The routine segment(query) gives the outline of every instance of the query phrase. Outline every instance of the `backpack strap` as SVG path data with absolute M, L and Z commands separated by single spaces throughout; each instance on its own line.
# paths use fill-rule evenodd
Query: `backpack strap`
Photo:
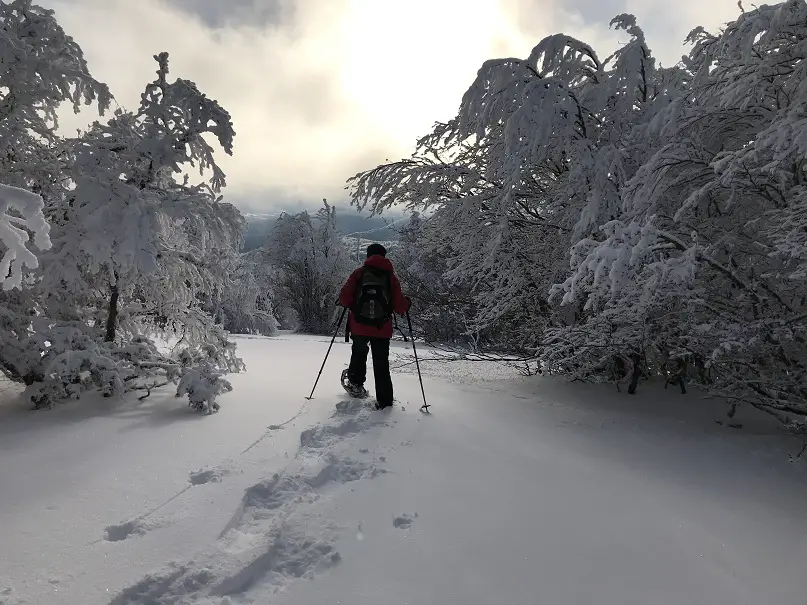
M 389 295 L 389 308 L 387 309 L 388 313 L 391 318 L 394 316 L 394 294 L 393 294 L 391 278 L 392 274 L 390 271 L 385 271 L 386 275 L 387 285 L 387 291 Z
M 358 305 L 358 297 L 363 279 L 366 272 L 366 266 L 362 265 L 359 269 L 359 274 L 356 283 L 354 291 L 354 296 L 353 301 L 354 299 L 353 309 Z

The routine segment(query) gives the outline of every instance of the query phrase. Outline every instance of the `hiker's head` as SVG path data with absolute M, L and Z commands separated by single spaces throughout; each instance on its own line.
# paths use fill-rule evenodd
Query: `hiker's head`
M 378 243 L 374 243 L 369 245 L 366 252 L 368 258 L 375 255 L 379 255 L 385 257 L 387 252 L 384 246 Z

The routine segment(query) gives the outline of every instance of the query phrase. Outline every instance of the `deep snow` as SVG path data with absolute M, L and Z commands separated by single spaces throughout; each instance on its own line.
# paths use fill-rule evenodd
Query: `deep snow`
M 613 387 L 569 384 L 552 378 L 517 379 L 513 370 L 480 362 L 424 362 L 431 416 L 418 413 L 420 392 L 412 363 L 401 359 L 394 380 L 401 406 L 379 412 L 345 398 L 337 379 L 349 356 L 346 344 L 337 343 L 312 402 L 305 400 L 327 347 L 327 339 L 287 336 L 238 339 L 249 371 L 232 377 L 235 390 L 221 398 L 222 412 L 211 417 L 196 414 L 166 392 L 141 402 L 84 401 L 49 412 L 31 413 L 8 402 L 0 409 L 0 603 L 149 605 L 271 603 L 290 605 L 337 603 L 380 605 L 410 603 L 601 605 L 746 604 L 788 605 L 805 602 L 807 541 L 805 463 L 788 461 L 800 446 L 765 418 L 741 411 L 742 431 L 715 424 L 723 409 L 714 403 L 644 383 L 637 397 L 614 393 Z

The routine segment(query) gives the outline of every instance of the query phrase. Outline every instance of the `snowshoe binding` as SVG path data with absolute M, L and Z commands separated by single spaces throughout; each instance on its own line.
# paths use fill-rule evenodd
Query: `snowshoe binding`
M 369 395 L 368 391 L 362 385 L 358 385 L 351 383 L 348 377 L 348 370 L 343 370 L 341 377 L 341 383 L 346 392 L 353 398 L 364 399 L 368 397 Z

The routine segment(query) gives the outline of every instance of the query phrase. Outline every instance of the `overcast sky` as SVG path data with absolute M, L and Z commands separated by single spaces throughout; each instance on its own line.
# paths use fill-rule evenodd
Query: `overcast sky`
M 271 209 L 301 201 L 317 204 L 322 197 L 344 201 L 346 178 L 385 161 L 410 155 L 416 138 L 428 132 L 434 121 L 450 119 L 484 59 L 505 56 L 525 56 L 544 35 L 561 32 L 586 40 L 605 57 L 621 39 L 608 29 L 609 18 L 624 12 L 634 13 L 645 31 L 652 51 L 666 66 L 676 62 L 684 51 L 682 40 L 697 24 L 713 30 L 738 15 L 737 0 L 385 0 L 38 0 L 39 4 L 56 10 L 59 23 L 82 46 L 94 77 L 107 82 L 120 105 L 135 110 L 144 84 L 154 79 L 154 53 L 169 51 L 171 76 L 190 79 L 231 113 L 237 133 L 233 157 L 219 156 L 229 179 L 225 195 L 244 209 Z M 84 126 L 94 117 L 83 115 L 63 122 L 65 127 Z

